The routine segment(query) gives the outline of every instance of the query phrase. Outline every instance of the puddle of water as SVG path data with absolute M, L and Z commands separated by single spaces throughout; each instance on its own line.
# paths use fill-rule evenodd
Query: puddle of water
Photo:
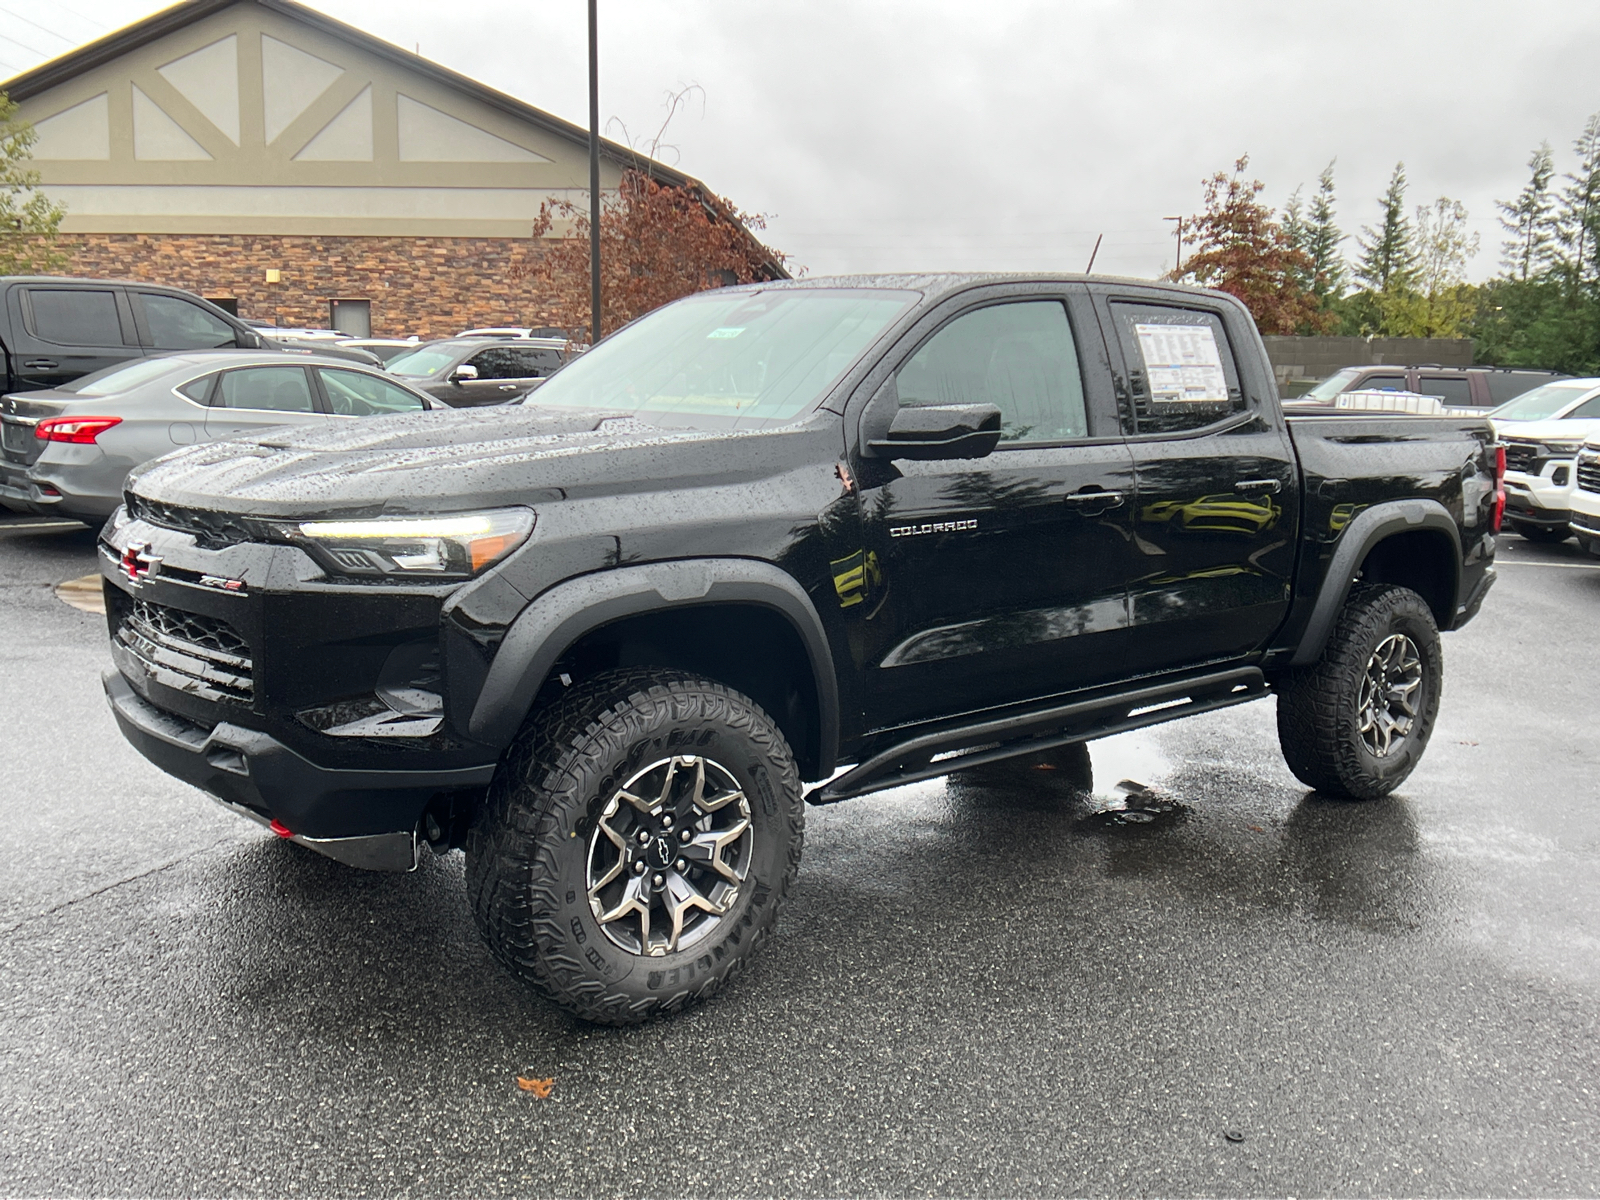
M 1164 792 L 1133 780 L 1123 779 L 1115 787 L 1116 799 L 1095 809 L 1075 822 L 1075 828 L 1080 832 L 1092 832 L 1133 828 L 1141 830 L 1154 830 L 1172 827 L 1187 819 L 1190 809 Z

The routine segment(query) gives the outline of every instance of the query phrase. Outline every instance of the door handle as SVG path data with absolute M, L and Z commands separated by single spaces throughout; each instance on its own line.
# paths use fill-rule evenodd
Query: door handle
M 517 385 L 513 384 L 502 384 L 497 386 L 499 391 L 513 391 L 517 390 Z
M 1236 482 L 1233 489 L 1239 493 L 1247 493 L 1264 492 L 1274 494 L 1279 493 L 1283 487 L 1279 479 L 1257 479 Z
M 1099 504 L 1105 509 L 1120 507 L 1124 502 L 1124 494 L 1119 491 L 1097 490 L 1082 490 L 1065 496 L 1064 501 L 1069 504 Z
M 53 369 L 59 366 L 57 360 L 45 359 L 24 360 L 23 367 L 27 369 Z

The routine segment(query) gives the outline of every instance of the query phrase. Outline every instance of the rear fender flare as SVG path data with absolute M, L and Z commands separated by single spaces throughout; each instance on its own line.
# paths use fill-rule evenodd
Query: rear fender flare
M 511 743 L 560 655 L 584 635 L 620 619 L 644 613 L 715 604 L 759 605 L 776 611 L 788 621 L 802 641 L 812 672 L 819 710 L 819 761 L 826 775 L 838 758 L 839 694 L 828 638 L 814 605 L 794 577 L 772 564 L 752 559 L 721 558 L 680 560 L 613 569 L 575 578 L 551 588 L 532 601 L 513 622 L 491 664 L 470 719 L 469 733 L 475 740 L 501 748 Z
M 1454 517 L 1437 501 L 1429 499 L 1411 499 L 1378 503 L 1358 514 L 1345 530 L 1333 554 L 1316 599 L 1310 619 L 1290 665 L 1303 666 L 1318 661 L 1360 569 L 1373 548 L 1390 536 L 1400 533 L 1434 530 L 1445 533 L 1454 549 L 1452 564 L 1454 575 L 1451 582 L 1448 612 L 1454 615 L 1459 598 L 1462 557 L 1460 532 Z

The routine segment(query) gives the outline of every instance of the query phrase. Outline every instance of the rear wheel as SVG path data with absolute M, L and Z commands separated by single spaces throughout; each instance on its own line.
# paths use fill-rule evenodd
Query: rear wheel
M 782 732 L 752 700 L 722 685 L 676 672 L 632 670 L 601 673 L 533 717 L 506 756 L 467 838 L 467 883 L 477 925 L 493 953 L 510 971 L 574 1015 L 608 1024 L 633 1024 L 706 997 L 737 971 L 766 938 L 798 869 L 803 831 L 803 804 L 797 770 Z
M 1359 584 L 1352 592 L 1318 663 L 1294 671 L 1278 682 L 1278 727 L 1284 758 L 1298 780 L 1328 795 L 1369 801 L 1388 794 L 1409 776 L 1426 748 L 1437 712 L 1442 686 L 1442 650 L 1432 611 L 1418 594 L 1403 587 Z
M 1557 526 L 1544 526 L 1521 522 L 1512 522 L 1512 528 L 1518 535 L 1532 542 L 1550 544 L 1563 542 L 1570 537 L 1572 532 L 1569 526 L 1565 524 Z

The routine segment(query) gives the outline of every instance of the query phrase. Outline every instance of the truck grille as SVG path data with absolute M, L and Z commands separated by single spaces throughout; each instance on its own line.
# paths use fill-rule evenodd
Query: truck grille
M 270 540 L 271 530 L 258 520 L 237 515 L 176 506 L 128 493 L 125 498 L 129 515 L 153 524 L 193 535 L 200 548 L 219 549 L 246 542 Z
M 1533 443 L 1505 441 L 1506 470 L 1527 474 L 1535 474 L 1537 461 L 1539 456 L 1539 446 Z
M 135 599 L 116 632 L 116 643 L 148 669 L 158 682 L 210 699 L 249 703 L 253 695 L 252 662 L 248 642 L 225 621 Z
M 1600 493 L 1600 456 L 1582 456 L 1578 459 L 1576 473 L 1577 487 L 1582 490 L 1594 493 Z

